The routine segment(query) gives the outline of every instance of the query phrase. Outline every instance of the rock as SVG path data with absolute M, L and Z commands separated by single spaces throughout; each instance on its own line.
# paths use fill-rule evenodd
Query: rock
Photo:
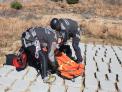
M 65 86 L 61 85 L 63 86 L 59 85 L 52 85 L 50 91 L 51 92 L 65 92 L 66 91 Z
M 60 77 L 57 75 L 55 74 L 53 75 L 57 78 L 56 79 L 52 84 L 57 85 L 64 85 L 64 80 Z
M 34 68 L 30 67 L 28 67 L 28 72 L 25 76 L 24 79 L 30 81 L 34 81 L 37 77 L 37 72 Z
M 9 88 L 15 81 L 15 79 L 14 78 L 4 77 L 0 77 L 0 85 L 3 85 L 1 86 Z
M 113 82 L 109 81 L 100 81 L 100 86 L 102 90 L 105 90 L 109 92 L 115 92 L 116 91 L 115 86 L 115 84 Z
M 5 76 L 9 73 L 13 71 L 15 68 L 15 67 L 9 65 L 5 65 L 1 68 L 0 69 L 0 76 Z
M 17 80 L 14 84 L 11 89 L 12 91 L 13 92 L 21 92 L 26 91 L 27 87 L 28 89 L 29 83 L 30 82 L 23 80 Z
M 29 92 L 38 92 L 43 91 L 44 92 L 48 92 L 49 88 L 48 84 L 37 82 L 36 82 L 29 87 Z
M 67 92 L 81 92 L 81 89 L 78 87 L 68 87 Z
M 15 70 L 10 73 L 9 73 L 8 77 L 14 78 L 17 79 L 23 79 L 25 74 L 27 73 L 27 68 L 26 70 L 18 71 Z M 15 77 L 15 75 L 16 75 L 16 76 Z
M 90 79 L 90 77 L 88 78 L 89 77 L 85 78 L 85 88 L 96 90 L 98 89 L 98 81 L 94 78 L 91 77 Z

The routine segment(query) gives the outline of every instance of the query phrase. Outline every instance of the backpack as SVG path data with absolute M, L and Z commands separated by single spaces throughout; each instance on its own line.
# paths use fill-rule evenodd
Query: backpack
M 16 69 L 24 69 L 26 67 L 27 63 L 27 55 L 24 50 L 25 49 L 20 48 L 18 55 L 15 56 L 12 61 L 12 65 L 16 67 Z
M 56 54 L 56 59 L 59 66 L 58 69 L 60 75 L 68 79 L 72 79 L 79 76 L 84 74 L 84 65 L 83 64 L 79 64 L 72 60 L 67 56 L 65 55 L 67 54 L 61 53 L 57 55 Z

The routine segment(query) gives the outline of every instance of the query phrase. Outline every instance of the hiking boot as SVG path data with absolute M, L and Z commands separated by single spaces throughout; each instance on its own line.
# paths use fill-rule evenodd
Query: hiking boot
M 43 79 L 44 84 L 45 83 L 51 83 L 55 81 L 56 79 L 56 77 L 52 75 L 50 75 L 46 77 Z

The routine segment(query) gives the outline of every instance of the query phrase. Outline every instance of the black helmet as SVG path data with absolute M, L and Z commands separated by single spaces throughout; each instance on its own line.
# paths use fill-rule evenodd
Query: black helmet
M 58 19 L 57 18 L 53 18 L 50 23 L 51 28 L 55 30 L 59 25 L 60 27 L 60 23 Z

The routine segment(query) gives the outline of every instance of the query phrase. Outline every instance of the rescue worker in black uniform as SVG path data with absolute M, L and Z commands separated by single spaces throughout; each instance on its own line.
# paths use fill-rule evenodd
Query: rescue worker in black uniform
M 77 22 L 71 19 L 64 19 L 60 18 L 62 19 L 53 18 L 50 23 L 51 28 L 55 30 L 56 30 L 56 31 L 58 34 L 63 40 L 60 45 L 60 46 L 59 50 L 62 51 L 65 49 L 67 50 L 65 50 L 66 54 L 70 57 L 72 57 L 72 53 L 70 47 L 67 45 L 65 45 L 68 39 L 69 40 L 72 36 L 72 45 L 75 51 L 75 53 L 77 58 L 76 62 L 77 60 L 77 63 L 81 63 L 82 61 L 81 50 L 79 46 L 78 47 L 80 40 L 80 31 L 81 31 L 79 27 Z
M 21 39 L 22 43 L 22 47 L 26 50 L 29 51 L 29 55 L 30 54 L 38 60 L 36 61 L 40 63 L 41 71 L 41 75 L 44 82 L 49 82 L 49 78 L 47 68 L 48 70 L 47 62 L 48 64 L 48 60 L 49 59 L 50 62 L 53 68 L 57 68 L 57 63 L 56 65 L 55 59 L 54 52 L 56 48 L 56 44 L 57 38 L 55 31 L 53 29 L 38 27 L 34 27 L 36 28 L 30 28 L 28 29 L 24 32 L 23 33 Z M 47 53 L 48 57 L 49 58 L 47 59 L 44 53 L 44 49 L 46 48 L 47 49 Z

